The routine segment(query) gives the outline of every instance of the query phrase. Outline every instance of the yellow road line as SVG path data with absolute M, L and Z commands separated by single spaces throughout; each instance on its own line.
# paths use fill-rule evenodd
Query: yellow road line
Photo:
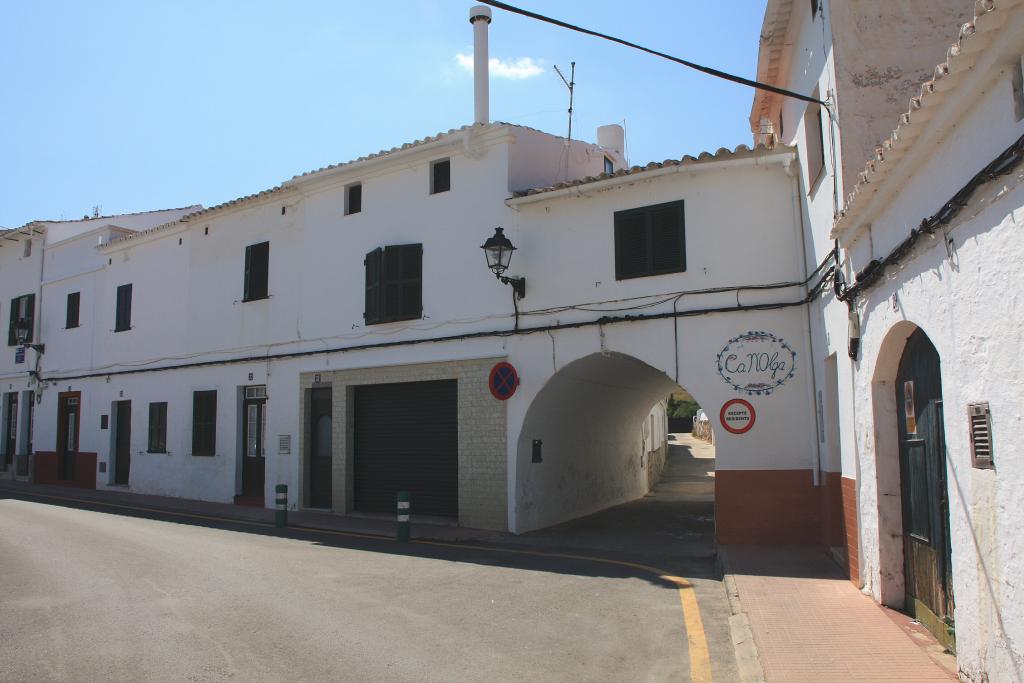
M 675 585 L 679 595 L 686 633 L 690 668 L 691 683 L 708 683 L 712 682 L 709 651 L 698 602 L 693 585 L 689 580 L 676 576 L 656 567 L 621 560 L 585 555 L 558 553 L 488 546 L 473 544 L 412 539 L 410 543 L 422 545 L 551 558 L 586 561 L 626 567 L 652 574 Z M 275 528 L 274 524 L 249 520 L 240 520 L 134 506 L 107 502 L 50 495 L 32 492 L 23 492 L 26 496 L 81 503 L 149 513 L 155 513 L 194 519 Z M 340 531 L 293 525 L 287 528 L 301 531 L 356 538 L 360 538 L 396 542 L 394 537 L 368 533 Z

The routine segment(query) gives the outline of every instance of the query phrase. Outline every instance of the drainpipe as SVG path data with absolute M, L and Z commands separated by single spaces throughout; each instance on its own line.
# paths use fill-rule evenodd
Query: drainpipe
M 812 466 L 813 484 L 816 488 L 821 485 L 822 468 L 821 459 L 821 445 L 819 436 L 821 432 L 821 425 L 817 408 L 816 393 L 818 389 L 816 374 L 816 357 L 812 333 L 811 316 L 812 301 L 804 305 L 805 315 L 803 322 L 805 338 L 807 339 L 811 382 L 809 388 L 809 402 L 814 418 L 815 429 L 813 434 L 814 452 Z M 793 163 L 786 165 L 787 174 L 792 178 L 792 204 L 795 217 L 794 223 L 799 231 L 801 246 L 801 257 L 804 285 L 804 294 L 806 295 L 808 286 L 806 281 L 810 273 L 807 260 L 807 243 L 805 225 L 801 208 L 799 174 Z

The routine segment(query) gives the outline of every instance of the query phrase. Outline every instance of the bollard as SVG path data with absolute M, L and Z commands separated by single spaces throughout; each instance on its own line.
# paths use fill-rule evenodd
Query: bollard
M 287 526 L 287 484 L 278 484 L 275 489 L 276 491 L 276 501 L 275 524 L 276 527 L 282 528 Z
M 402 541 L 409 541 L 410 537 L 410 516 L 411 508 L 410 501 L 411 497 L 409 492 L 402 492 L 397 493 L 397 540 Z

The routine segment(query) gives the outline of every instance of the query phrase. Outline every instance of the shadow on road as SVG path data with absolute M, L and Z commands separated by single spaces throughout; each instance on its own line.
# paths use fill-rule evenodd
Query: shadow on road
M 76 509 L 235 532 L 301 540 L 328 547 L 466 563 L 596 577 L 639 578 L 666 589 L 676 590 L 678 586 L 650 571 L 624 564 L 629 563 L 655 568 L 672 575 L 695 579 L 719 579 L 713 539 L 713 459 L 699 453 L 701 443 L 686 437 L 670 442 L 663 479 L 644 498 L 553 527 L 517 536 L 509 534 L 483 534 L 478 540 L 456 540 L 417 538 L 404 544 L 385 534 L 335 529 L 319 529 L 291 526 L 280 530 L 269 523 L 271 511 L 259 510 L 249 513 L 249 519 L 234 519 L 207 512 L 213 505 L 198 503 L 194 509 L 148 507 L 131 499 L 144 497 L 121 493 L 116 503 L 104 499 L 106 492 L 59 490 L 34 486 L 0 487 L 0 499 L 16 499 Z M 378 529 L 388 529 L 388 525 L 376 524 Z M 336 521 L 347 519 L 331 515 Z

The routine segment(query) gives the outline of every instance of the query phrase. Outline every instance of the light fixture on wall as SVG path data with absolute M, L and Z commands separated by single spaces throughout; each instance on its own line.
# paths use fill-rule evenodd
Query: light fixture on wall
M 482 247 L 489 268 L 502 283 L 513 287 L 515 297 L 521 299 L 525 297 L 526 285 L 526 279 L 522 277 L 518 278 L 504 276 L 504 272 L 508 269 L 513 252 L 517 249 L 504 234 L 502 227 L 496 227 L 494 235 L 486 240 Z
M 15 324 L 15 334 L 18 345 L 29 348 L 41 354 L 45 352 L 45 344 L 40 344 L 26 343 L 29 337 L 31 330 L 31 323 L 25 318 L 19 318 Z

